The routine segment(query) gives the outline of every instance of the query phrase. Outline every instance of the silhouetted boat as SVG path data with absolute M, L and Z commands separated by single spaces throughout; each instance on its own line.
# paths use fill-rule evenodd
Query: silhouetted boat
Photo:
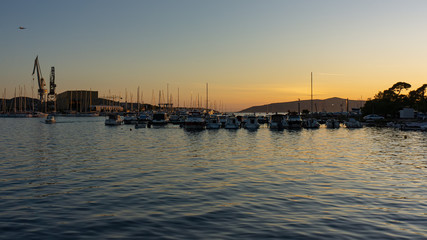
M 246 116 L 246 118 L 244 122 L 244 125 L 243 125 L 245 129 L 254 130 L 259 128 L 260 126 L 260 124 L 258 122 L 258 118 L 254 115 L 248 115 L 250 116 Z
M 348 128 L 362 128 L 362 124 L 358 121 L 353 118 L 350 118 L 349 120 L 344 123 L 344 125 Z
M 209 115 L 206 119 L 206 129 L 219 129 L 221 126 L 221 122 L 220 124 L 219 119 L 217 115 Z
M 199 129 L 203 129 L 206 127 L 206 123 L 205 120 L 202 115 L 201 112 L 197 111 L 192 111 L 191 113 L 190 111 L 184 122 L 184 128 L 187 129 L 195 129 L 195 130 Z
M 152 115 L 150 113 L 146 112 L 144 112 L 140 113 L 137 117 L 138 121 L 138 123 L 141 123 L 150 124 L 152 120 Z
M 273 129 L 282 130 L 286 128 L 288 128 L 288 123 L 284 114 L 279 114 L 277 113 L 270 116 L 270 121 L 269 125 L 270 129 Z
M 334 119 L 328 119 L 326 122 L 326 127 L 329 128 L 339 128 L 340 126 L 340 122 L 338 120 Z
M 45 120 L 46 125 L 47 124 L 51 124 L 56 123 L 56 121 L 54 115 L 50 114 L 49 114 Z
M 162 126 L 167 125 L 168 121 L 168 118 L 166 113 L 164 112 L 158 112 L 153 114 L 152 125 L 155 126 Z
M 120 125 L 123 123 L 123 120 L 122 120 L 120 115 L 118 114 L 109 114 L 107 119 L 105 121 L 105 125 L 109 126 L 113 126 Z
M 303 127 L 306 128 L 311 129 L 315 129 L 320 127 L 320 124 L 316 119 L 312 118 L 308 118 L 303 121 Z
M 223 128 L 228 129 L 236 129 L 240 128 L 240 123 L 237 118 L 233 115 L 229 116 L 228 116 L 226 120 L 225 127 Z
M 126 124 L 135 124 L 139 121 L 138 120 L 136 113 L 127 113 L 124 117 L 123 121 L 125 125 Z
M 292 115 L 288 115 L 287 119 L 288 127 L 294 129 L 300 129 L 302 126 L 302 120 L 300 115 L 294 114 L 290 114 Z

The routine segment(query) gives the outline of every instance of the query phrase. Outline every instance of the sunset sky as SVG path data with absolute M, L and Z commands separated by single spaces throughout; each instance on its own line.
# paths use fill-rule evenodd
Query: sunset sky
M 279 1 L 226 0 L 204 1 L 197 0 L 115 1 L 110 0 L 36 1 L 2 0 L 0 11 L 0 76 L 1 98 L 5 88 L 9 97 L 13 97 L 15 88 L 26 86 L 27 97 L 31 95 L 33 61 L 38 54 L 45 80 L 48 82 L 51 65 L 56 67 L 57 92 L 85 89 L 97 90 L 101 96 L 110 94 L 125 97 L 125 90 L 136 102 L 136 89 L 140 86 L 146 103 L 152 103 L 153 91 L 157 103 L 159 90 L 167 91 L 167 85 L 176 105 L 178 87 L 180 90 L 180 105 L 189 105 L 190 98 L 196 99 L 198 94 L 205 102 L 205 87 L 208 82 L 210 103 L 219 107 L 221 102 L 225 111 L 234 111 L 255 105 L 310 98 L 310 72 L 314 73 L 314 97 L 320 99 L 339 97 L 358 100 L 368 98 L 400 81 L 409 82 L 414 90 L 427 82 L 427 1 L 359 0 L 309 0 Z M 38 85 L 34 82 L 34 97 Z M 20 26 L 28 28 L 19 31 Z

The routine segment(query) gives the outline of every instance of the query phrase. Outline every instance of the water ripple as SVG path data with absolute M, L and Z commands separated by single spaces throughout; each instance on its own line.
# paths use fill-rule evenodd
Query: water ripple
M 285 131 L 271 131 L 266 127 L 253 132 L 244 130 L 186 131 L 177 127 L 134 129 L 130 126 L 104 127 L 103 118 L 88 118 L 64 119 L 58 118 L 58 123 L 53 125 L 42 124 L 39 119 L 0 119 L 0 169 L 0 230 L 4 239 L 77 238 L 211 239 L 262 239 L 266 238 L 285 239 L 427 239 L 427 232 L 424 226 L 427 213 L 426 174 L 427 134 L 420 132 L 402 132 L 391 129 L 366 128 L 354 130 L 321 128 L 317 130 Z

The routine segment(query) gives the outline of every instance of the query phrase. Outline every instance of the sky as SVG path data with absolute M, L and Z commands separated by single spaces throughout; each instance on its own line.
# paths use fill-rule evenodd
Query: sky
M 48 83 L 51 65 L 55 67 L 58 93 L 68 90 L 98 90 L 100 96 L 120 96 L 136 102 L 137 90 L 139 85 L 144 103 L 158 103 L 159 90 L 163 92 L 163 99 L 167 99 L 167 90 L 176 106 L 179 92 L 180 106 L 190 106 L 190 101 L 199 98 L 205 106 L 206 96 L 206 83 L 209 84 L 209 106 L 225 111 L 237 111 L 254 105 L 310 99 L 310 75 L 313 71 L 313 87 L 315 99 L 339 97 L 357 100 L 370 98 L 399 81 L 409 82 L 414 90 L 427 82 L 427 13 L 427 1 L 363 0 L 354 1 L 346 0 L 219 0 L 211 1 L 189 0 L 126 0 L 122 1 L 106 0 L 41 0 L 37 1 L 2 0 L 0 11 L 0 97 L 13 97 L 15 89 L 24 88 L 27 96 L 37 92 L 37 79 L 33 81 L 32 72 L 35 59 L 38 55 L 43 76 Z M 19 31 L 20 26 L 27 28 Z

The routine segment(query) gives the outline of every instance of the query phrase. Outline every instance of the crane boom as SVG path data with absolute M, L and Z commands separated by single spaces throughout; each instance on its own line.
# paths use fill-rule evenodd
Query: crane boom
M 43 98 L 46 92 L 45 88 L 46 84 L 43 77 L 40 69 L 40 65 L 38 60 L 38 56 L 37 56 L 34 63 L 33 71 L 32 75 L 34 75 L 36 71 L 37 72 L 37 76 L 39 88 L 38 91 L 41 103 L 43 100 Z

